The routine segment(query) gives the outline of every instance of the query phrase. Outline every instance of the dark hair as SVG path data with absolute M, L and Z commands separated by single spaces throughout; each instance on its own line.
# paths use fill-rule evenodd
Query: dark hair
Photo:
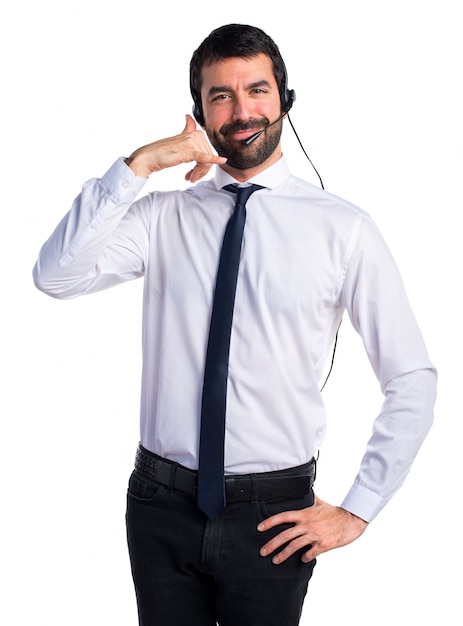
M 253 26 L 238 24 L 229 24 L 213 30 L 208 37 L 204 40 L 193 54 L 190 63 L 190 88 L 194 103 L 193 113 L 200 125 L 204 126 L 204 118 L 201 98 L 202 74 L 202 68 L 209 65 L 215 61 L 235 57 L 247 58 L 256 56 L 263 53 L 272 59 L 273 73 L 280 92 L 280 98 L 283 110 L 287 109 L 288 99 L 286 69 L 278 47 L 272 39 L 262 30 Z

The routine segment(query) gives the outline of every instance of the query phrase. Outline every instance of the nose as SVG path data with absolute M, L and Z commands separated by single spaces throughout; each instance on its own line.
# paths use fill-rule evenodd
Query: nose
M 245 96 L 237 96 L 235 100 L 234 106 L 233 117 L 233 121 L 247 121 L 251 116 L 250 111 L 249 102 Z

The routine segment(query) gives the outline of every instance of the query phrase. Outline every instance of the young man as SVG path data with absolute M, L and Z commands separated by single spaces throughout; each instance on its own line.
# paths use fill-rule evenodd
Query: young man
M 188 115 L 183 133 L 143 146 L 126 159 L 119 159 L 102 178 L 86 182 L 71 210 L 42 249 L 34 271 L 36 286 L 54 297 L 69 298 L 144 276 L 143 367 L 140 444 L 128 492 L 127 523 L 129 547 L 141 625 L 291 626 L 298 624 L 308 583 L 318 554 L 354 542 L 400 487 L 432 422 L 436 377 L 392 257 L 371 218 L 360 209 L 290 174 L 280 144 L 283 120 L 294 100 L 277 46 L 265 33 L 254 27 L 233 24 L 214 30 L 194 53 L 189 69 L 196 121 Z M 318 384 L 344 310 L 361 336 L 385 398 L 354 484 L 339 507 L 313 496 L 315 457 L 324 437 L 326 418 Z M 225 233 L 238 194 L 237 186 L 257 185 L 247 200 L 229 343 L 226 348 L 228 363 L 217 368 L 222 382 L 213 384 L 214 392 L 226 386 L 225 441 L 216 447 L 206 444 L 207 381 L 216 307 L 223 309 L 229 288 L 221 291 L 218 267 L 222 244 L 231 258 Z M 148 177 L 159 170 L 185 163 L 194 164 L 186 177 L 194 185 L 184 191 L 151 193 L 133 202 Z M 211 475 L 222 483 L 226 500 L 210 513 L 206 484 Z M 224 451 L 224 474 L 207 469 L 205 458 Z M 214 178 L 197 183 L 216 164 Z

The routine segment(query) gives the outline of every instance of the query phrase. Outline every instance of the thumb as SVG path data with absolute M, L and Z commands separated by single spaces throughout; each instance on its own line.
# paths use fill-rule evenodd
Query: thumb
M 181 134 L 185 134 L 193 132 L 196 130 L 196 123 L 194 119 L 193 119 L 191 115 L 187 114 L 186 117 L 186 123 L 184 128 Z

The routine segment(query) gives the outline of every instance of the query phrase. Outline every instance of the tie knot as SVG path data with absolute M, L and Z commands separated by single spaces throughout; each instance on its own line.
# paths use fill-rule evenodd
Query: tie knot
M 230 191 L 237 194 L 236 205 L 245 205 L 247 201 L 253 192 L 264 188 L 263 186 L 255 184 L 250 185 L 241 187 L 236 184 L 230 184 L 223 187 L 224 190 Z

